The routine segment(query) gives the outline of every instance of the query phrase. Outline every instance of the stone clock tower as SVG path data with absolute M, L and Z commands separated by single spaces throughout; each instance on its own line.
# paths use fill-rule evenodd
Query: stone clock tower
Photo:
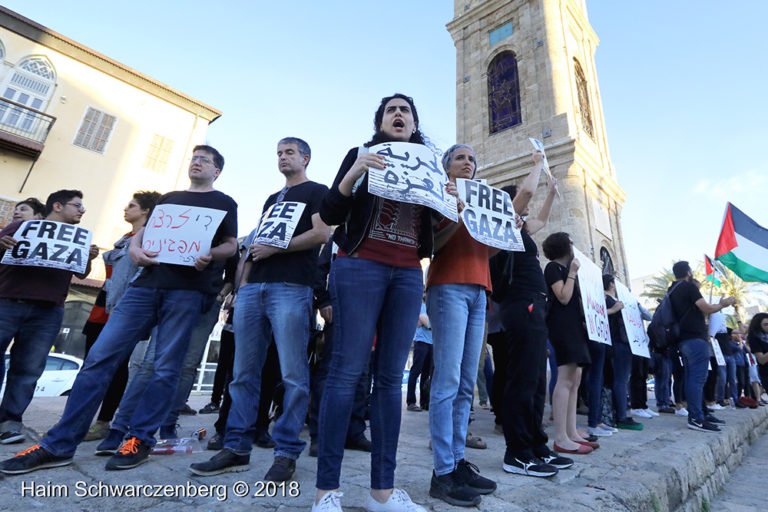
M 588 22 L 585 0 L 455 0 L 454 18 L 447 26 L 457 50 L 457 142 L 473 145 L 478 159 L 478 175 L 495 187 L 520 182 L 532 167 L 530 136 L 544 143 L 551 170 L 559 182 L 561 198 L 555 200 L 548 226 L 535 236 L 539 245 L 548 234 L 558 231 L 569 232 L 577 247 L 607 272 L 612 272 L 628 286 L 628 273 L 620 221 L 625 192 L 618 186 L 614 169 L 610 161 L 594 58 L 598 38 Z M 546 178 L 542 176 L 540 187 L 530 210 L 535 216 L 545 196 Z

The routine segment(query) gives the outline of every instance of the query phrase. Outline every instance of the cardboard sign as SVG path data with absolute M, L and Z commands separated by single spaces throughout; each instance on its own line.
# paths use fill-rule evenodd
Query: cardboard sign
M 538 140 L 533 138 L 529 138 L 529 140 L 535 149 L 541 151 L 543 158 L 543 162 L 544 166 L 543 168 L 548 177 L 552 177 L 548 163 L 548 162 L 544 148 L 544 146 L 542 142 Z
M 726 362 L 719 343 L 715 338 L 710 338 L 710 341 L 718 366 L 726 366 Z
M 459 196 L 466 203 L 461 215 L 464 223 L 470 235 L 480 243 L 500 249 L 520 252 L 525 251 L 520 232 L 516 226 L 514 209 L 509 194 L 499 189 L 477 181 L 464 179 L 457 179 L 456 184 Z
M 222 221 L 226 215 L 225 211 L 201 207 L 170 204 L 160 204 L 155 207 L 147 223 L 143 236 L 142 247 L 146 250 L 159 253 L 155 260 L 164 263 L 192 266 L 197 257 L 209 254 L 213 237 Z
M 595 263 L 574 247 L 574 254 L 581 264 L 578 273 L 580 291 L 586 322 L 589 339 L 611 345 L 611 339 L 602 280 L 602 273 Z
M 638 301 L 625 285 L 616 280 L 615 282 L 617 295 L 617 299 L 623 303 L 624 307 L 621 311 L 622 317 L 628 337 L 631 351 L 634 355 L 650 358 L 650 353 L 648 345 L 649 341 L 638 305 Z
M 18 242 L 12 249 L 6 250 L 1 262 L 9 265 L 30 266 L 61 269 L 71 271 L 78 274 L 82 274 L 87 266 L 92 236 L 91 231 L 72 224 L 43 220 L 31 220 L 21 224 L 19 228 L 13 236 Z
M 279 202 L 272 205 L 262 216 L 257 231 L 256 235 L 252 243 L 278 247 L 283 249 L 287 248 L 304 210 L 306 206 L 304 203 L 296 202 Z
M 457 201 L 455 197 L 447 193 L 445 189 L 448 178 L 440 166 L 437 156 L 425 145 L 401 142 L 389 142 L 372 146 L 369 151 L 386 157 L 386 168 L 382 170 L 371 167 L 368 171 L 368 188 L 370 193 L 387 199 L 426 206 L 435 210 L 454 221 L 458 221 Z

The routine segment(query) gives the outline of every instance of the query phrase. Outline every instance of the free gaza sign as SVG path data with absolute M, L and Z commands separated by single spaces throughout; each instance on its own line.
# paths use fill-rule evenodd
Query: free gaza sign
M 10 265 L 31 266 L 62 269 L 80 274 L 84 272 L 87 265 L 92 236 L 92 232 L 84 228 L 70 224 L 45 220 L 31 220 L 21 224 L 14 237 L 19 242 L 11 249 L 6 251 L 1 262 Z

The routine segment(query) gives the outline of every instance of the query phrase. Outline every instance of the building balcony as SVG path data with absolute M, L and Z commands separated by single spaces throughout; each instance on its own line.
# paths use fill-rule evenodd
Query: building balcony
M 20 154 L 36 158 L 43 150 L 45 141 L 56 119 L 52 116 L 18 103 L 0 97 L 0 148 Z

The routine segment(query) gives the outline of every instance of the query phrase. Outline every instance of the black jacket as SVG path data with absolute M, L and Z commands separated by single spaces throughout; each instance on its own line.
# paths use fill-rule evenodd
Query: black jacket
M 329 225 L 338 225 L 333 236 L 333 240 L 345 254 L 351 254 L 355 252 L 367 235 L 375 212 L 378 211 L 378 203 L 384 199 L 373 195 L 368 192 L 368 179 L 367 174 L 350 198 L 342 195 L 339 190 L 339 184 L 357 159 L 358 148 L 352 148 L 347 154 L 341 165 L 333 184 L 324 199 L 319 212 L 322 220 Z M 418 254 L 419 258 L 431 257 L 433 250 L 433 218 L 440 219 L 439 214 L 424 206 L 421 211 L 420 226 L 418 236 Z

